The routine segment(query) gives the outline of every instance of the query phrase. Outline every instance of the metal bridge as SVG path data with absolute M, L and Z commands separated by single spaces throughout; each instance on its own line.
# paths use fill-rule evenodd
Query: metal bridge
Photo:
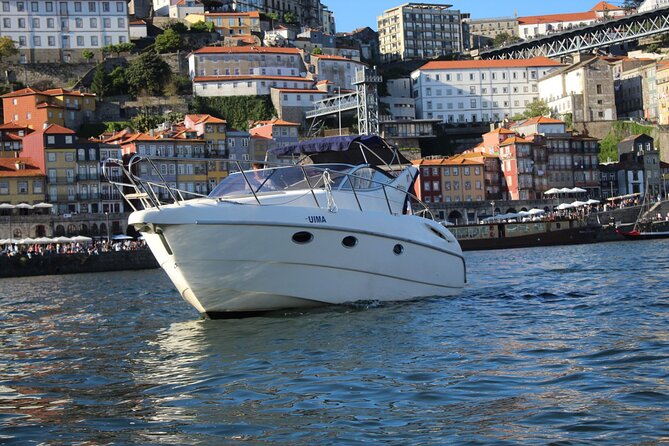
M 306 112 L 306 118 L 311 119 L 348 111 L 355 110 L 357 109 L 357 100 L 358 92 L 353 93 L 348 93 L 313 102 L 315 109 Z
M 514 44 L 505 47 L 482 51 L 478 56 L 483 59 L 521 59 L 541 56 L 550 57 L 557 57 L 573 53 L 597 49 L 635 40 L 669 31 L 669 6 L 651 11 L 632 15 L 599 23 Z

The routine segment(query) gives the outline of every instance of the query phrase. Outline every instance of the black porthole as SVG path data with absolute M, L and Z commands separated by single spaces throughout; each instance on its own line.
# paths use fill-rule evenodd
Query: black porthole
M 404 249 L 403 245 L 399 244 L 396 244 L 393 249 L 393 251 L 396 255 L 400 255 L 403 253 Z
M 358 241 L 357 237 L 351 236 L 346 236 L 342 241 L 342 245 L 348 248 L 351 248 L 357 245 Z
M 313 236 L 314 235 L 309 232 L 305 231 L 302 231 L 295 233 L 292 237 L 293 242 L 300 244 L 305 244 L 310 242 L 313 240 Z

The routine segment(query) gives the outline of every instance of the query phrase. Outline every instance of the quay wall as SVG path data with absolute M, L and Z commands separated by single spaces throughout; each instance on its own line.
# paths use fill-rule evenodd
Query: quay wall
M 28 255 L 6 256 L 0 257 L 0 278 L 48 275 L 68 274 L 130 270 L 150 269 L 159 268 L 158 264 L 150 250 L 146 249 L 129 251 L 106 252 L 95 255 L 81 253 L 73 254 L 51 254 L 27 256 Z

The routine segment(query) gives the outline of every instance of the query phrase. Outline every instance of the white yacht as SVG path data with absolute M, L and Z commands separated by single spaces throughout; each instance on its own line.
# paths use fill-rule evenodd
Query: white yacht
M 158 175 L 156 159 L 135 156 L 124 169 L 129 181 L 116 184 L 135 209 L 128 221 L 142 234 L 158 261 L 185 300 L 207 317 L 233 317 L 243 313 L 367 301 L 400 301 L 426 296 L 446 296 L 458 293 L 466 283 L 465 261 L 458 242 L 448 230 L 433 220 L 426 208 L 416 209 L 418 202 L 411 193 L 418 171 L 395 149 L 376 136 L 322 138 L 272 150 L 269 155 L 282 162 L 273 167 L 244 170 L 230 174 L 208 195 L 186 199 L 186 192 L 170 187 L 168 181 L 149 181 L 133 174 L 140 163 L 149 163 Z M 109 160 L 105 166 L 121 161 Z

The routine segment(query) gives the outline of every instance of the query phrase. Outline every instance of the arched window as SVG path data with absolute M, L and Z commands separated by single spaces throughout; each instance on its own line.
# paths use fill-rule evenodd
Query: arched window
M 13 238 L 22 238 L 22 232 L 20 228 L 14 228 L 13 231 Z
M 44 225 L 37 225 L 34 230 L 35 237 L 45 237 L 46 235 L 46 229 Z
M 89 235 L 89 230 L 87 225 L 85 224 L 81 224 L 79 232 L 80 235 Z
M 74 224 L 69 224 L 67 228 L 67 232 L 68 236 L 77 235 L 77 226 Z
M 64 236 L 65 234 L 65 229 L 63 225 L 57 225 L 55 229 L 55 236 Z
M 91 236 L 95 236 L 99 235 L 99 232 L 97 224 L 93 223 L 91 227 L 90 234 Z

